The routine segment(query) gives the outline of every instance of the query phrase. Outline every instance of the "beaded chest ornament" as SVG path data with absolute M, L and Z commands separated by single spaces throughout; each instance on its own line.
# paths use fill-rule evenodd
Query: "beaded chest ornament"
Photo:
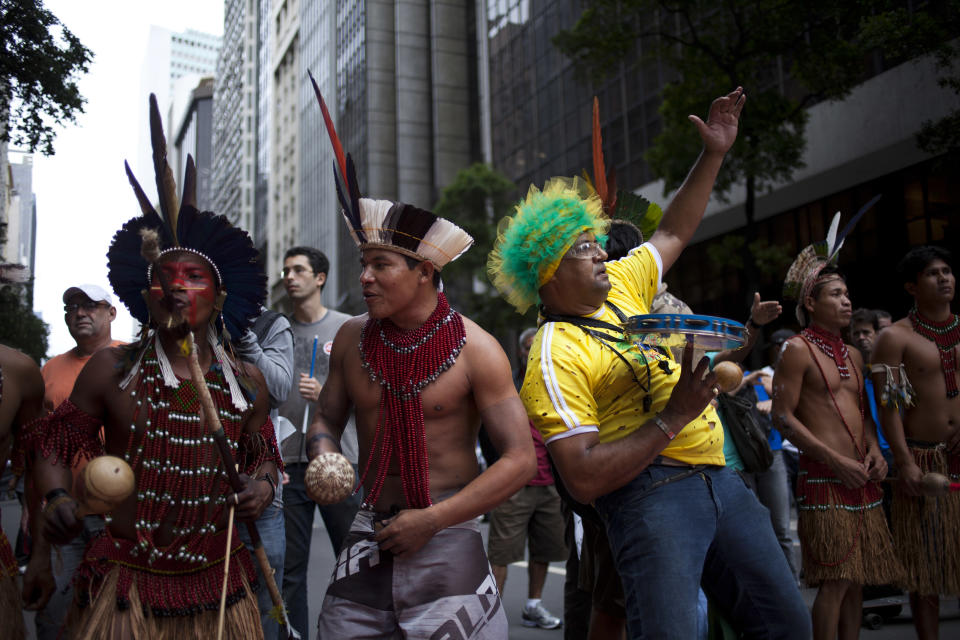
M 393 455 L 399 459 L 403 490 L 408 507 L 423 508 L 432 505 L 429 490 L 429 464 L 427 454 L 421 391 L 453 365 L 466 341 L 464 324 L 460 314 L 451 309 L 443 293 L 439 291 L 437 307 L 422 326 L 412 331 L 402 331 L 389 320 L 371 319 L 364 325 L 359 346 L 362 365 L 372 379 L 382 386 L 378 421 L 369 457 L 360 480 L 362 486 L 375 456 L 377 460 L 376 477 L 364 503 L 364 507 L 372 507 L 377 502 Z

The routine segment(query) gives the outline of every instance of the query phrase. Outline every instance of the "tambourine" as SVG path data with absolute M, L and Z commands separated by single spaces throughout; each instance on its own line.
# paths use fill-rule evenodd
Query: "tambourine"
M 623 324 L 624 332 L 638 343 L 648 347 L 683 348 L 688 342 L 692 342 L 695 348 L 704 351 L 719 351 L 738 348 L 744 344 L 746 328 L 743 324 L 724 318 L 704 315 L 680 314 L 649 314 L 629 317 Z

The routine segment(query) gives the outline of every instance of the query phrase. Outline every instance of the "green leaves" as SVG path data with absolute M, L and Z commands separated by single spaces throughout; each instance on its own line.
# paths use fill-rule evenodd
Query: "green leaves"
M 21 287 L 16 285 L 5 285 L 0 288 L 0 343 L 20 350 L 31 357 L 39 364 L 46 355 L 48 347 L 49 326 L 32 312 L 30 307 L 21 296 Z M 32 282 L 27 285 L 29 291 L 32 287 Z M 32 297 L 28 293 L 27 300 Z
M 501 173 L 482 163 L 476 163 L 458 173 L 453 182 L 442 191 L 440 200 L 433 209 L 435 214 L 453 221 L 473 236 L 475 243 L 463 256 L 445 266 L 442 275 L 451 304 L 459 311 L 476 322 L 493 335 L 503 337 L 511 330 L 521 325 L 522 320 L 511 305 L 505 302 L 489 281 L 486 271 L 487 258 L 496 237 L 497 223 L 511 212 L 515 197 L 516 186 Z M 529 324 L 535 323 L 535 308 L 526 315 Z
M 9 129 L 0 123 L 0 139 L 8 141 L 14 146 L 22 146 L 33 152 L 38 150 L 46 155 L 54 154 L 55 127 L 75 120 L 77 114 L 82 113 L 85 100 L 81 95 L 77 83 L 78 75 L 86 72 L 94 54 L 50 12 L 44 9 L 40 0 L 0 0 L 0 122 L 9 116 Z

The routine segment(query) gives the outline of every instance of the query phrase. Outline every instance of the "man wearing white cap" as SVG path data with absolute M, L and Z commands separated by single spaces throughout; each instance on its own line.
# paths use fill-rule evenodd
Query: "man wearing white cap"
M 106 347 L 124 344 L 111 338 L 111 324 L 117 315 L 110 292 L 92 283 L 68 287 L 62 297 L 65 312 L 64 319 L 70 333 L 76 343 L 75 347 L 50 359 L 41 370 L 44 386 L 44 409 L 51 412 L 70 396 L 79 373 L 93 354 Z M 68 544 L 59 547 L 60 562 L 54 562 L 52 576 L 56 589 L 43 609 L 36 616 L 37 637 L 41 640 L 57 637 L 72 598 L 71 578 L 81 559 L 88 537 L 103 527 L 103 519 L 98 516 L 87 516 L 84 533 Z M 50 544 L 41 536 L 34 536 L 35 547 L 28 570 L 28 582 L 50 585 L 40 591 L 45 591 L 53 586 L 50 582 L 51 569 L 50 554 L 45 551 Z M 36 594 L 39 600 L 27 603 L 28 608 L 34 608 L 43 603 L 43 595 Z M 73 474 L 80 472 L 77 466 Z
M 52 411 L 69 396 L 79 372 L 94 353 L 107 346 L 114 346 L 122 343 L 111 338 L 111 324 L 117 315 L 111 296 L 105 289 L 93 284 L 82 284 L 67 288 L 62 296 L 65 314 L 64 319 L 70 333 L 76 343 L 76 347 L 52 358 L 46 363 L 42 370 L 45 387 L 44 405 L 47 410 Z

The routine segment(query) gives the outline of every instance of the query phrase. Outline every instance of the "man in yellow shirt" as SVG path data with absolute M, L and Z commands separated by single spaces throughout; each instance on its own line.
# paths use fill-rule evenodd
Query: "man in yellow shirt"
M 810 638 L 810 617 L 763 508 L 735 472 L 724 467 L 722 427 L 710 401 L 717 393 L 715 374 L 708 372 L 706 357 L 693 364 L 691 347 L 684 351 L 681 365 L 659 352 L 639 346 L 621 334 L 620 323 L 630 316 L 646 313 L 664 275 L 689 242 L 700 221 L 722 160 L 736 137 L 744 96 L 740 88 L 712 103 L 706 123 L 691 115 L 704 143 L 704 151 L 672 201 L 653 237 L 621 260 L 606 263 L 602 244 L 608 221 L 602 214 L 600 200 L 576 180 L 553 179 L 541 192 L 534 187 L 502 230 L 488 265 L 495 286 L 521 311 L 537 301 L 542 302 L 542 325 L 534 341 L 521 395 L 529 415 L 541 432 L 562 479 L 574 500 L 593 504 L 603 519 L 623 584 L 630 638 L 697 638 L 697 597 L 699 584 L 746 637 Z

